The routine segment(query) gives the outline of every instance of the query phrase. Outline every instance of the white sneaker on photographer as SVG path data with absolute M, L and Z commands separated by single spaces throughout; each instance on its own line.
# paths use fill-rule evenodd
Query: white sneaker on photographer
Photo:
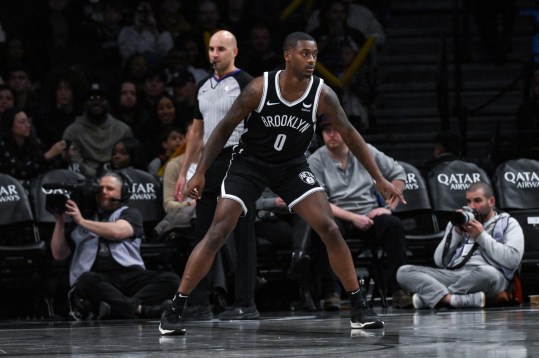
M 480 291 L 480 292 L 469 294 L 462 295 L 458 294 L 452 294 L 450 301 L 450 305 L 455 308 L 482 308 L 485 306 L 486 298 L 484 292 Z
M 422 309 L 429 308 L 427 304 L 423 301 L 417 293 L 415 294 L 413 294 L 412 299 L 413 307 L 416 309 Z

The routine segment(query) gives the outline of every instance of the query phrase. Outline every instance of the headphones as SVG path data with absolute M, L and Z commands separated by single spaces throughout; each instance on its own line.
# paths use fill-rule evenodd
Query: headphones
M 111 176 L 116 178 L 120 181 L 122 185 L 121 190 L 121 194 L 120 198 L 115 200 L 119 201 L 123 204 L 129 200 L 131 196 L 131 188 L 133 184 L 133 180 L 129 176 L 128 174 L 123 171 L 108 171 L 100 177 Z

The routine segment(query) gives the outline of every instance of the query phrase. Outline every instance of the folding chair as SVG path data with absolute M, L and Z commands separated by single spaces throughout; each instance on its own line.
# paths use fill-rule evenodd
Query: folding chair
M 433 254 L 436 247 L 443 237 L 444 231 L 439 227 L 437 218 L 431 205 L 426 184 L 419 170 L 414 166 L 405 162 L 398 162 L 406 171 L 406 181 L 404 194 L 407 204 L 399 204 L 393 213 L 400 218 L 405 228 L 407 248 L 409 252 L 409 257 L 410 263 L 433 265 Z
M 54 215 L 46 210 L 47 195 L 63 192 L 60 186 L 75 185 L 82 185 L 86 180 L 84 176 L 66 169 L 54 169 L 43 173 L 32 181 L 30 189 L 30 197 L 36 226 L 39 231 L 40 236 L 47 244 L 47 261 L 44 280 L 45 291 L 44 298 L 49 309 L 49 314 L 52 318 L 57 310 L 65 316 L 67 315 L 67 293 L 70 289 L 68 280 L 69 272 L 69 259 L 62 261 L 53 260 L 50 251 L 50 241 L 55 223 Z M 59 186 L 57 189 L 49 189 L 42 187 L 45 185 Z M 82 207 L 84 203 L 78 203 Z
M 438 165 L 431 169 L 427 175 L 428 191 L 434 211 L 438 218 L 441 228 L 444 228 L 448 222 L 448 215 L 466 205 L 466 191 L 473 183 L 481 181 L 491 185 L 491 179 L 484 170 L 474 163 L 456 160 L 455 161 L 445 162 Z
M 121 173 L 131 181 L 131 191 L 128 206 L 136 209 L 141 213 L 143 220 L 145 236 L 141 244 L 141 255 L 148 269 L 172 271 L 178 272 L 173 267 L 173 262 L 178 260 L 175 256 L 178 254 L 178 240 L 155 241 L 153 237 L 153 230 L 156 224 L 161 221 L 164 217 L 162 185 L 159 179 L 155 176 L 142 170 L 131 168 L 121 170 Z
M 9 300 L 1 307 L 9 307 L 8 311 L 0 313 L 0 315 L 18 313 L 25 315 L 39 314 L 39 302 L 41 298 L 41 286 L 43 270 L 47 255 L 45 242 L 41 241 L 34 219 L 31 207 L 26 191 L 19 181 L 7 174 L 0 174 L 0 232 L 3 232 L 0 236 L 0 280 L 2 299 Z M 34 298 L 34 302 L 28 303 L 26 297 Z
M 539 161 L 525 158 L 505 161 L 497 167 L 493 176 L 494 187 L 497 197 L 497 207 L 507 212 L 519 222 L 524 232 L 525 244 L 525 250 L 521 265 L 520 274 L 522 281 L 522 294 L 525 298 L 529 294 L 536 294 L 539 286 Z

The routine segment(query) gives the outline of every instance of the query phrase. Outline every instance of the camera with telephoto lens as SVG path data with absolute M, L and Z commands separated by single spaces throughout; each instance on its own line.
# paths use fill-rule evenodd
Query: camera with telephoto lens
M 51 193 L 46 196 L 45 208 L 49 213 L 56 214 L 63 214 L 66 210 L 66 204 L 68 200 L 73 200 L 77 205 L 84 216 L 95 213 L 97 210 L 97 206 L 96 195 L 99 190 L 99 185 L 94 182 L 82 182 L 84 183 L 68 184 L 63 184 L 55 183 L 43 184 L 43 189 L 51 190 Z
M 472 221 L 476 220 L 482 223 L 483 222 L 482 217 L 478 212 L 474 210 L 467 206 L 465 206 L 460 210 L 456 211 L 450 214 L 449 220 L 454 226 L 458 226 L 460 227 L 466 225 Z

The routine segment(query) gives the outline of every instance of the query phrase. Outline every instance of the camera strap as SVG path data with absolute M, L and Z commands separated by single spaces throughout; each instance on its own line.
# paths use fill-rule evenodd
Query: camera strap
M 464 266 L 466 262 L 467 262 L 477 249 L 479 245 L 475 242 L 462 261 L 457 264 L 458 265 L 450 266 L 449 265 L 455 258 L 459 256 L 462 251 L 463 247 L 462 245 L 458 247 L 455 253 L 459 253 L 459 255 L 452 255 L 448 263 L 444 262 L 447 260 L 449 248 L 452 240 L 453 226 L 449 232 L 445 242 L 442 257 L 444 258 L 443 261 L 445 268 L 452 270 L 460 268 Z
M 471 257 L 477 249 L 479 245 L 476 241 L 463 259 L 463 260 L 456 265 L 450 267 L 449 265 L 452 261 L 458 257 L 462 251 L 463 246 L 462 245 L 457 248 L 454 255 L 452 255 L 448 263 L 446 263 L 450 245 L 452 240 L 453 227 L 451 227 L 446 240 L 444 244 L 443 255 L 442 253 L 444 267 L 450 270 L 458 269 L 464 266 L 465 264 Z M 492 230 L 491 235 L 495 240 L 499 242 L 503 242 L 504 233 L 508 225 L 508 217 L 502 217 L 496 221 Z M 459 255 L 455 255 L 457 252 Z

